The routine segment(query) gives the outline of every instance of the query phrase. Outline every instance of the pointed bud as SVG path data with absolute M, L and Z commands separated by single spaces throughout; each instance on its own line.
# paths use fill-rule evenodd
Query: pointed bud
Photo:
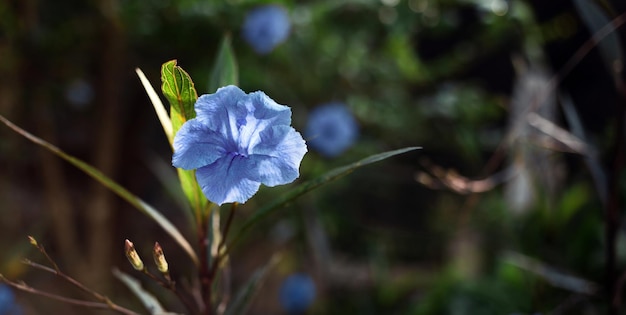
M 138 270 L 142 270 L 144 269 L 144 265 L 141 259 L 135 249 L 133 243 L 126 239 L 125 242 L 125 253 L 127 258 L 134 269 Z
M 154 248 L 153 251 L 153 255 L 155 263 L 158 269 L 161 273 L 168 273 L 168 264 L 165 258 L 164 253 L 159 243 L 155 242 Z
M 31 236 L 28 236 L 28 239 L 31 245 L 36 246 L 38 246 L 38 244 L 35 238 Z

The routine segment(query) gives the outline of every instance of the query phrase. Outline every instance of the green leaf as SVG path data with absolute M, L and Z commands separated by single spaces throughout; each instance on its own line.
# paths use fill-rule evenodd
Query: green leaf
M 623 63 L 623 55 L 622 46 L 615 26 L 611 25 L 611 22 L 601 8 L 591 0 L 573 0 L 578 12 L 590 31 L 594 36 L 598 46 L 599 51 L 605 65 L 612 76 L 621 74 Z M 604 39 L 599 35 L 601 31 L 605 31 L 607 27 L 609 32 Z
M 163 104 L 161 100 L 148 80 L 145 76 L 141 69 L 135 68 L 136 72 L 153 105 L 153 106 L 168 140 L 171 146 L 172 145 L 174 136 L 172 128 L 172 123 Z
M 181 67 L 177 66 L 177 60 L 172 60 L 163 64 L 161 69 L 162 91 L 170 104 L 170 116 L 172 123 L 173 130 L 172 130 L 174 136 L 184 122 L 195 117 L 194 105 L 198 97 L 191 77 Z
M 209 85 L 209 92 L 214 93 L 218 88 L 229 85 L 238 85 L 238 69 L 237 64 L 231 45 L 231 39 L 229 35 L 227 35 L 223 38 L 211 75 Z
M 229 247 L 230 248 L 256 223 L 260 220 L 266 217 L 287 204 L 291 201 L 300 196 L 323 185 L 348 174 L 359 168 L 388 158 L 414 150 L 421 149 L 421 147 L 408 147 L 405 148 L 381 153 L 373 155 L 348 165 L 334 169 L 315 179 L 307 181 L 270 203 L 259 209 L 244 223 L 239 231 L 235 236 Z
M 255 271 L 255 272 L 247 282 L 238 292 L 234 299 L 230 304 L 224 315 L 239 315 L 246 314 L 250 304 L 254 297 L 261 287 L 264 281 L 273 267 L 280 261 L 280 256 L 276 253 L 266 265 Z
M 196 265 L 198 264 L 198 258 L 191 246 L 174 225 L 155 209 L 108 177 L 92 166 L 79 159 L 72 156 L 64 152 L 55 146 L 29 133 L 11 122 L 0 114 L 0 121 L 19 134 L 36 144 L 44 148 L 73 165 L 88 175 L 102 184 L 114 193 L 148 216 L 163 228 L 184 250 L 189 255 Z
M 145 290 L 142 286 L 140 282 L 131 276 L 115 268 L 112 271 L 113 275 L 118 278 L 121 282 L 125 284 L 132 293 L 134 293 L 144 306 L 151 314 L 156 315 L 174 315 L 177 313 L 173 313 L 165 311 L 163 307 L 157 298 L 149 292 Z
M 170 104 L 170 117 L 172 125 L 172 133 L 173 137 L 180 128 L 186 121 L 195 117 L 195 113 L 194 106 L 197 99 L 197 94 L 190 76 L 178 65 L 176 60 L 172 60 L 163 64 L 161 70 L 162 90 Z M 183 191 L 193 210 L 197 217 L 203 214 L 208 202 L 204 196 L 195 178 L 195 170 L 188 170 L 178 169 L 177 171 Z
M 208 201 L 201 190 L 199 186 L 195 177 L 195 170 L 185 170 L 180 168 L 176 168 L 182 189 L 194 212 L 196 216 L 201 215 L 205 215 L 208 203 Z

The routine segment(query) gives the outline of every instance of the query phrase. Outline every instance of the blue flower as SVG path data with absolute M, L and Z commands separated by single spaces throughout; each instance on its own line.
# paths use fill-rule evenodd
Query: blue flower
M 289 34 L 291 24 L 287 12 L 281 6 L 275 5 L 265 5 L 249 11 L 245 18 L 244 24 L 242 30 L 242 35 L 246 42 L 259 54 L 266 54 L 270 52 L 279 44 L 286 40 Z
M 316 293 L 315 285 L 311 277 L 303 273 L 297 273 L 291 275 L 284 280 L 281 286 L 279 298 L 281 306 L 286 310 L 288 314 L 301 314 L 313 303 Z
M 20 306 L 15 303 L 15 297 L 12 290 L 9 286 L 4 284 L 0 284 L 0 315 L 15 315 L 22 314 L 22 310 Z
M 186 121 L 175 136 L 173 145 L 174 149 L 172 164 L 176 167 L 188 170 L 196 169 L 196 178 L 205 196 L 211 201 L 219 205 L 230 202 L 244 203 L 258 191 L 261 183 L 270 187 L 293 182 L 299 175 L 299 165 L 307 149 L 305 142 L 300 134 L 291 127 L 291 111 L 289 107 L 278 104 L 261 91 L 247 94 L 234 85 L 218 89 L 215 93 L 200 96 L 195 104 L 196 118 Z
M 353 145 L 358 136 L 358 124 L 351 111 L 343 103 L 330 103 L 319 106 L 310 112 L 307 125 L 305 132 L 309 145 L 323 155 L 327 157 L 333 157 L 337 156 Z

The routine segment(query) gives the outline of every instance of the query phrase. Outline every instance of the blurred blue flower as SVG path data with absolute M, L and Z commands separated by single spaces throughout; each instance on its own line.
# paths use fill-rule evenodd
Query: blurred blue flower
M 284 280 L 281 286 L 279 298 L 281 306 L 286 310 L 288 314 L 300 314 L 308 309 L 315 299 L 316 291 L 315 285 L 311 277 L 303 273 L 297 273 L 291 275 Z
M 15 315 L 22 314 L 22 310 L 19 305 L 15 303 L 15 297 L 10 287 L 4 284 L 0 284 L 0 315 Z
M 229 202 L 244 203 L 258 191 L 261 183 L 270 187 L 293 182 L 299 175 L 299 165 L 307 149 L 305 142 L 300 134 L 291 127 L 291 111 L 289 107 L 278 104 L 261 91 L 247 94 L 234 85 L 218 89 L 215 93 L 200 96 L 195 104 L 196 118 L 187 121 L 176 134 L 173 145 L 174 149 L 172 164 L 176 167 L 188 170 L 197 169 L 196 178 L 206 197 L 211 201 L 219 205 Z
M 357 121 L 348 107 L 341 103 L 329 103 L 320 106 L 312 110 L 309 115 L 307 126 L 305 131 L 305 135 L 310 146 L 321 154 L 327 157 L 333 157 L 337 156 L 353 145 L 359 134 Z
M 242 35 L 246 42 L 259 54 L 266 54 L 272 51 L 278 45 L 287 39 L 289 34 L 291 25 L 288 14 L 284 8 L 278 5 L 265 5 L 249 11 L 245 18 L 244 24 L 242 30 Z

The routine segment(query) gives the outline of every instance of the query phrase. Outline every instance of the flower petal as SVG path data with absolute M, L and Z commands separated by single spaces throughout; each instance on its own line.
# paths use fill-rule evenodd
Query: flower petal
M 247 96 L 245 92 L 233 85 L 229 85 L 218 89 L 214 94 L 208 94 L 200 96 L 195 104 L 196 118 L 211 129 L 220 132 L 226 137 L 232 139 L 239 139 L 239 127 L 245 123 L 248 112 L 245 103 Z
M 290 183 L 299 177 L 299 166 L 302 159 L 307 150 L 305 142 L 300 134 L 291 127 L 282 125 L 284 126 L 274 126 L 265 130 L 260 133 L 261 142 L 256 146 L 249 157 L 251 165 L 248 170 L 250 179 L 260 182 L 270 187 L 278 185 Z
M 174 152 L 172 160 L 172 164 L 176 167 L 189 170 L 199 168 L 214 162 L 225 154 L 225 149 L 226 145 L 223 138 L 196 119 L 191 119 L 184 124 L 179 130 L 176 135 L 173 142 Z
M 289 126 L 291 123 L 291 108 L 279 104 L 259 90 L 258 92 L 250 93 L 248 98 L 244 102 L 249 114 L 246 118 L 246 122 L 241 127 L 239 137 L 239 147 L 245 149 L 249 152 L 251 148 L 258 144 L 261 140 L 259 134 L 264 130 L 270 126 L 283 125 Z
M 248 179 L 248 162 L 247 158 L 239 155 L 227 155 L 204 167 L 197 169 L 196 174 L 196 178 L 205 196 L 211 201 L 219 205 L 226 203 L 235 202 L 244 203 L 256 193 L 261 183 Z

